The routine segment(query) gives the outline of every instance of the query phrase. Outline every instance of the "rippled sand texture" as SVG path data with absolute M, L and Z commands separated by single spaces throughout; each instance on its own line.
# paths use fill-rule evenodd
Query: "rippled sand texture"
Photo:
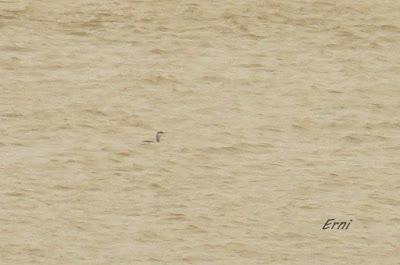
M 62 1 L 0 1 L 0 264 L 116 265 L 167 264 L 253 265 L 276 264 L 361 264 L 398 265 L 400 258 L 400 114 L 400 2 L 396 0 L 332 1 L 290 1 L 238 0 L 234 1 L 156 0 L 136 1 L 76 0 Z M 347 231 L 321 230 L 328 217 L 353 222 Z M 159 144 L 142 144 L 143 140 L 152 139 L 157 129 L 169 132 Z

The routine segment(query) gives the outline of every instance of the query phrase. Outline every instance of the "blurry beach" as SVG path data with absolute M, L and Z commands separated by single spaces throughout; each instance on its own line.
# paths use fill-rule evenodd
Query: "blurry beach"
M 330 1 L 326 0 L 281 1 L 243 0 L 230 1 L 160 0 L 129 1 L 83 0 L 8 0 L 0 3 L 0 265 L 50 264 L 67 265 L 178 265 L 191 264 L 228 265 L 365 264 L 398 265 L 400 258 L 400 88 L 400 2 L 395 0 Z M 321 230 L 328 218 L 353 222 L 348 230 Z M 167 131 L 160 143 L 143 144 L 143 140 L 153 140 L 156 132 Z

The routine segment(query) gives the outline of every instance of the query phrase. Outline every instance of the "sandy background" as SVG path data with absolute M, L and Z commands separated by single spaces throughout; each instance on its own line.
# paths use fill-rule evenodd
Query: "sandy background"
M 264 264 L 400 264 L 400 89 L 400 0 L 281 1 L 241 0 L 232 1 L 156 0 L 136 1 L 76 0 L 62 1 L 0 1 L 0 265 L 49 264 L 131 265 L 136 264 L 227 264 L 231 265 Z M 320 230 L 328 218 L 353 221 L 348 231 Z M 142 144 L 143 140 L 152 139 L 158 129 L 168 132 L 160 144 Z

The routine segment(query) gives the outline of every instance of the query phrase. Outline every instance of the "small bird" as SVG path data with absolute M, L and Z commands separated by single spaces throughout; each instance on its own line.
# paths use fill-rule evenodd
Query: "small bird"
M 157 143 L 159 143 L 161 140 L 161 136 L 167 132 L 159 131 L 156 133 L 156 137 L 155 138 Z M 152 140 L 146 140 L 142 142 L 146 143 L 154 143 L 154 141 Z

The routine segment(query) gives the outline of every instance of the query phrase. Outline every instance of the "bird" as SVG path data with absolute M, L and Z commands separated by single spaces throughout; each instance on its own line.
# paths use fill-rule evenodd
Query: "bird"
M 156 133 L 156 135 L 155 139 L 158 144 L 161 140 L 161 136 L 167 132 L 159 131 Z M 146 140 L 142 142 L 146 143 L 154 143 L 154 141 L 152 140 Z

